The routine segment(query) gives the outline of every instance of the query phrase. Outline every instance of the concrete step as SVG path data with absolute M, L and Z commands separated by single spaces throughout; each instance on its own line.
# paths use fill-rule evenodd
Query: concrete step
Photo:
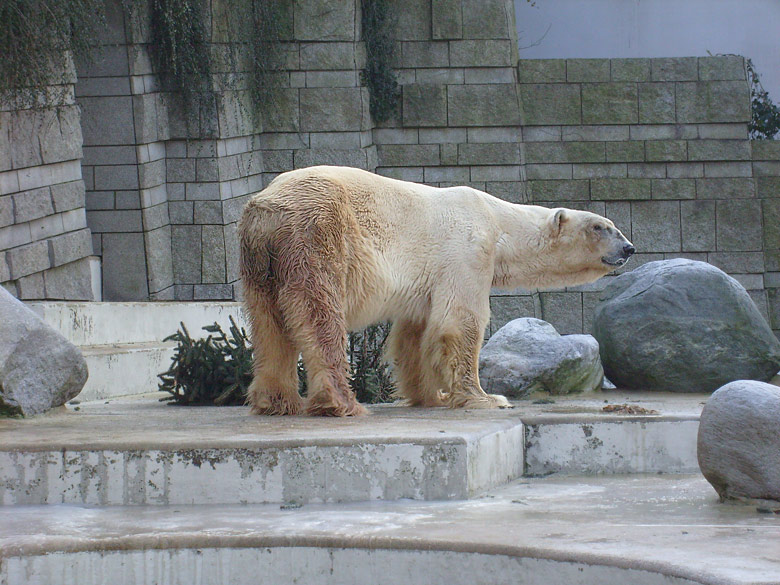
M 780 515 L 758 513 L 755 506 L 720 504 L 713 489 L 699 476 L 658 475 L 578 477 L 559 476 L 519 480 L 470 501 L 309 504 L 297 508 L 277 505 L 133 507 L 46 506 L 0 507 L 0 583 L 7 585 L 48 585 L 52 583 L 87 585 L 210 584 L 261 584 L 420 585 L 432 583 L 502 585 L 506 583 L 588 585 L 615 583 L 638 585 L 778 585 L 780 576 Z
M 587 396 L 560 398 L 552 405 L 521 401 L 510 411 L 454 411 L 446 409 L 418 409 L 388 405 L 371 406 L 371 416 L 348 419 L 250 416 L 246 407 L 181 407 L 160 403 L 165 394 L 86 403 L 33 419 L 0 419 L 0 503 L 7 505 L 72 503 L 99 505 L 305 503 L 402 499 L 453 500 L 469 498 L 519 477 L 556 473 L 697 472 L 695 449 L 696 428 L 703 397 L 643 395 L 607 392 Z M 662 414 L 641 417 L 602 413 L 603 404 L 629 401 Z

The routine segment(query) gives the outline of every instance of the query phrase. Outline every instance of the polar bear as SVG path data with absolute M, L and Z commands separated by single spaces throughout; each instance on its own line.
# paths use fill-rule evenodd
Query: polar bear
M 239 223 L 240 269 L 254 350 L 253 379 L 247 395 L 254 414 L 298 414 L 345 416 L 365 414 L 349 386 L 349 367 L 346 353 L 347 333 L 387 319 L 393 322 L 385 353 L 394 365 L 398 393 L 409 405 L 484 408 L 509 406 L 504 396 L 485 394 L 478 380 L 478 357 L 488 319 L 490 287 L 533 289 L 570 286 L 591 282 L 624 264 L 635 249 L 610 220 L 589 212 L 509 203 L 470 187 L 439 188 L 388 178 L 355 168 L 318 166 L 283 173 L 247 203 Z M 305 402 L 298 394 L 297 361 L 301 353 L 308 375 L 308 396 Z

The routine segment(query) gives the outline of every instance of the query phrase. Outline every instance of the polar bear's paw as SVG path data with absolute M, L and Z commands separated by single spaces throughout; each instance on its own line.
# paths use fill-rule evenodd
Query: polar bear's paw
M 255 415 L 296 415 L 302 412 L 303 408 L 303 401 L 300 397 L 296 397 L 289 399 L 280 396 L 272 397 L 265 396 L 251 406 L 251 413 Z
M 306 414 L 313 416 L 328 416 L 333 417 L 362 416 L 369 413 L 353 396 L 351 399 L 343 399 L 327 391 L 321 391 L 308 399 L 305 409 Z
M 480 396 L 474 395 L 463 395 L 449 394 L 449 406 L 452 408 L 475 409 L 491 409 L 495 408 L 506 409 L 515 407 L 503 396 L 492 394 L 484 394 Z

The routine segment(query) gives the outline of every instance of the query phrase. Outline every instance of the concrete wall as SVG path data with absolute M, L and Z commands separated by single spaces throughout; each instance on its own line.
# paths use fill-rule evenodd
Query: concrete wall
M 187 120 L 179 101 L 162 92 L 150 66 L 146 20 L 127 22 L 116 1 L 99 61 L 80 67 L 75 99 L 82 108 L 83 162 L 87 215 L 96 253 L 102 257 L 105 300 L 181 299 L 189 300 L 241 298 L 237 267 L 236 221 L 247 198 L 282 171 L 322 163 L 356 166 L 390 176 L 437 185 L 468 184 L 513 202 L 588 209 L 610 216 L 634 242 L 639 252 L 629 269 L 649 260 L 685 256 L 712 262 L 740 280 L 780 332 L 780 199 L 780 151 L 775 143 L 748 141 L 749 93 L 742 58 L 519 60 L 514 6 L 511 0 L 400 0 L 392 4 L 397 15 L 395 65 L 402 93 L 401 108 L 395 120 L 377 126 L 370 117 L 368 92 L 359 79 L 365 62 L 358 0 L 301 0 L 287 4 L 283 63 L 260 126 L 254 123 L 246 87 L 219 91 L 227 65 L 215 74 L 216 103 Z M 592 286 L 562 291 L 495 291 L 491 332 L 511 318 L 536 314 L 566 333 L 588 331 L 599 290 L 609 282 L 609 277 Z M 219 47 L 230 41 L 227 4 L 215 2 L 211 15 L 212 41 Z M 0 278 L 19 287 L 17 273 Z M 50 293 L 39 290 L 26 298 L 44 298 Z M 82 153 L 77 147 L 71 155 L 76 162 Z

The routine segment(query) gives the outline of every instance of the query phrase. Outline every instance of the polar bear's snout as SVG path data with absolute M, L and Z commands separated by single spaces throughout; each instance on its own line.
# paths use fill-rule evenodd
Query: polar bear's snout
M 636 250 L 632 243 L 620 234 L 613 246 L 614 251 L 611 253 L 602 257 L 602 262 L 608 265 L 618 267 L 623 266 L 636 251 Z

